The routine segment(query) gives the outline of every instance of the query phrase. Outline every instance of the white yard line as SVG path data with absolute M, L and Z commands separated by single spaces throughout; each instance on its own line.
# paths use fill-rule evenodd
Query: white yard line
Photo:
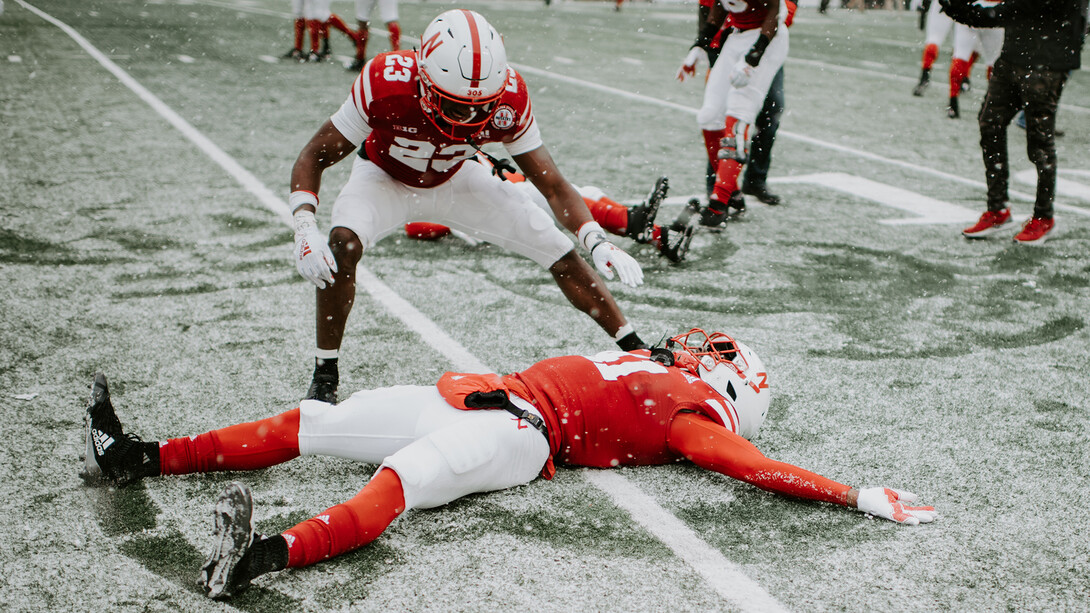
M 720 596 L 738 606 L 744 611 L 780 611 L 785 610 L 772 597 L 708 544 L 701 540 L 681 522 L 620 475 L 615 474 L 608 478 L 588 477 L 588 482 L 600 488 L 632 515 L 635 520 L 649 530 L 706 580 Z M 71 27 L 21 0 L 14 1 L 64 31 L 104 67 L 196 145 L 290 227 L 286 201 L 277 197 L 250 173 L 92 45 Z M 423 340 L 442 354 L 458 369 L 477 372 L 493 372 L 489 368 L 448 335 L 441 328 L 386 285 L 367 268 L 361 266 L 356 269 L 363 286 L 373 299 L 419 334 Z

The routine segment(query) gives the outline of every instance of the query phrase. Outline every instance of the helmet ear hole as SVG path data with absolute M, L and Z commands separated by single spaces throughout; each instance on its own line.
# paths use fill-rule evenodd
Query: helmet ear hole
M 732 383 L 728 381 L 726 388 L 727 393 L 730 397 L 732 401 L 737 401 L 738 396 L 736 392 Z

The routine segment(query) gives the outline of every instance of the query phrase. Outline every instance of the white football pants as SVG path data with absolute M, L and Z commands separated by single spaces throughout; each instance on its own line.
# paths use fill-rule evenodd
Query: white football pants
M 327 455 L 376 464 L 395 470 L 401 480 L 407 509 L 436 507 L 473 493 L 493 491 L 528 483 L 539 475 L 550 453 L 548 441 L 541 432 L 504 410 L 459 410 L 448 404 L 434 386 L 397 386 L 381 389 L 359 391 L 337 405 L 303 399 L 300 408 L 299 446 L 301 455 Z M 534 414 L 541 414 L 528 402 L 512 394 L 511 401 Z
M 331 227 L 346 227 L 358 235 L 366 251 L 387 235 L 402 231 L 404 223 L 420 221 L 442 224 L 480 241 L 488 242 L 526 257 L 547 269 L 573 249 L 574 243 L 553 221 L 550 215 L 534 204 L 524 189 L 493 176 L 489 168 L 474 162 L 465 162 L 450 180 L 431 188 L 412 187 L 399 182 L 370 161 L 356 156 L 350 178 L 336 199 L 331 214 Z
M 760 34 L 760 28 L 731 33 L 728 37 L 719 57 L 709 74 L 705 89 L 703 103 L 697 115 L 698 126 L 705 131 L 725 129 L 726 116 L 731 116 L 746 124 L 753 124 L 765 101 L 770 85 L 787 58 L 789 46 L 789 29 L 781 23 L 776 34 L 770 42 L 748 84 L 743 88 L 736 88 L 731 85 L 730 74 L 737 62 L 746 55 Z

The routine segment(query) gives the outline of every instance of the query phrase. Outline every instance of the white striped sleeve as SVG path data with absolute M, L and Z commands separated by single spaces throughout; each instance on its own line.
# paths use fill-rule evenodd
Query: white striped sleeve
M 372 130 L 368 122 L 367 107 L 371 101 L 369 83 L 366 77 L 369 73 L 370 61 L 369 61 L 353 85 L 349 96 L 339 110 L 331 116 L 331 122 L 343 136 L 358 147 L 365 140 Z

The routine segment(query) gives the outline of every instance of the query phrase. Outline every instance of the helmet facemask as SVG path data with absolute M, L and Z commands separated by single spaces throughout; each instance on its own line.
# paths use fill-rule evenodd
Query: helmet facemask
M 700 329 L 695 328 L 686 333 L 673 337 L 666 343 L 666 348 L 675 353 L 677 365 L 688 370 L 717 392 L 729 407 L 733 408 L 738 418 L 737 433 L 748 439 L 754 437 L 765 417 L 770 403 L 767 375 L 762 361 L 750 348 L 724 333 L 714 332 L 710 334 Z
M 483 130 L 496 111 L 508 79 L 508 67 L 505 50 L 501 37 L 483 17 L 474 11 L 457 9 L 441 13 L 425 30 L 421 38 L 421 46 L 417 53 L 421 91 L 421 106 L 432 123 L 447 137 L 460 140 L 471 138 Z

